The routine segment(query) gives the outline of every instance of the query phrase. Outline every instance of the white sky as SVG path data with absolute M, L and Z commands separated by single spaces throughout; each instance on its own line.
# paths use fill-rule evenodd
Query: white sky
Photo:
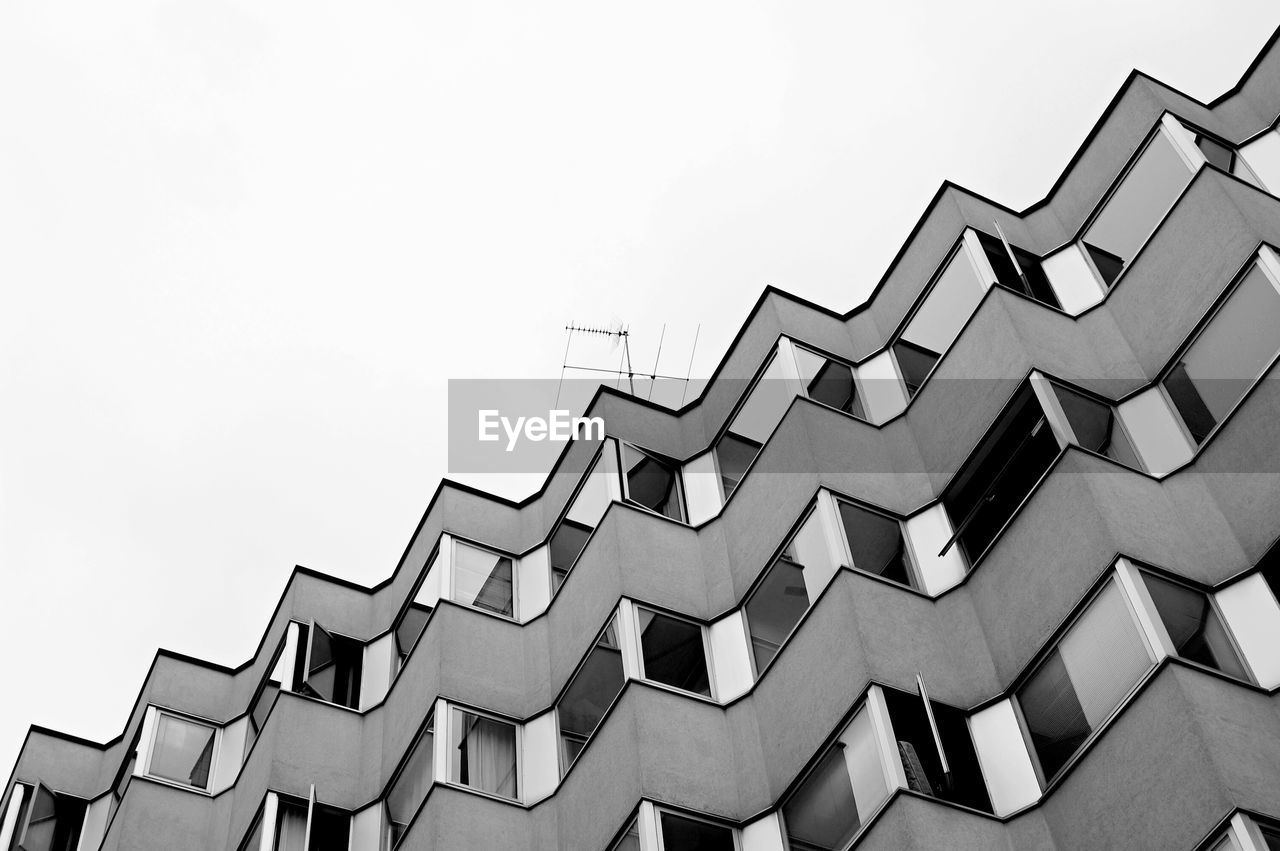
M 637 363 L 651 364 L 659 331 L 668 322 L 661 370 L 684 373 L 695 328 L 702 323 L 694 374 L 710 372 L 766 283 L 842 310 L 855 306 L 879 277 L 944 177 L 1019 208 L 1042 197 L 1133 66 L 1207 100 L 1233 85 L 1277 23 L 1274 2 L 880 3 L 649 2 L 182 2 L 11 0 L 0 4 L 0 626 L 8 699 L 0 701 L 0 771 L 7 774 L 29 722 L 103 740 L 119 733 L 157 646 L 236 665 L 252 652 L 295 562 L 370 585 L 388 576 L 445 468 L 445 379 L 449 377 L 556 377 L 569 321 L 631 323 Z M 581 358 L 610 366 L 604 347 Z

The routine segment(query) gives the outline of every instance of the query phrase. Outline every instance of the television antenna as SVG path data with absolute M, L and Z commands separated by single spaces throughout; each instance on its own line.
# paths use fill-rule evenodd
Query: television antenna
M 683 377 L 658 373 L 658 368 L 662 349 L 665 338 L 666 324 L 663 325 L 652 372 L 636 372 L 632 363 L 629 342 L 631 336 L 629 327 L 620 321 L 616 320 L 608 326 L 588 325 L 571 322 L 564 327 L 567 333 L 566 345 L 556 397 L 557 406 L 566 371 L 571 370 L 612 375 L 616 377 L 615 387 L 620 388 L 621 380 L 626 377 L 630 394 L 636 395 L 635 378 L 648 379 L 650 383 L 648 398 L 652 397 L 654 383 L 659 379 L 683 381 L 687 390 L 690 375 Z M 602 337 L 612 340 L 612 349 L 621 348 L 619 366 L 615 369 L 602 368 L 568 363 L 570 347 L 575 334 Z M 691 373 L 693 358 L 691 353 L 689 368 Z M 697 338 L 695 334 L 694 347 L 696 352 Z M 685 396 L 682 392 L 682 405 Z

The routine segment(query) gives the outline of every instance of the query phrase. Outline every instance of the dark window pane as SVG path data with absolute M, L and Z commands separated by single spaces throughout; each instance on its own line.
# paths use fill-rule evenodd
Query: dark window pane
M 1262 575 L 1276 599 L 1280 602 L 1280 543 L 1275 543 L 1259 562 L 1259 568 Z
M 150 760 L 149 774 L 202 789 L 208 788 L 209 774 L 212 762 L 215 731 L 213 727 L 189 721 L 165 714 L 158 714 L 154 750 Z
M 508 557 L 457 541 L 455 545 L 454 560 L 454 597 L 457 602 L 509 616 L 514 615 L 513 561 Z
M 643 609 L 638 609 L 644 672 L 647 679 L 710 697 L 710 687 L 701 626 Z
M 1055 383 L 1050 383 L 1079 445 L 1136 469 L 1142 469 L 1141 463 L 1112 406 Z
M 1007 411 L 964 466 L 944 495 L 943 501 L 958 532 L 957 538 L 971 564 L 981 556 L 1056 458 L 1060 448 L 1029 385 L 1024 385 Z
M 731 829 L 723 826 L 699 820 L 691 819 L 668 812 L 661 812 L 660 817 L 664 851 L 735 851 L 733 833 Z
M 975 231 L 991 266 L 1000 284 L 1051 306 L 1060 307 L 1059 302 L 1047 277 L 1044 272 L 1039 258 L 1021 249 L 1011 246 L 1007 248 L 999 238 L 980 232 Z M 1010 258 L 1010 249 L 1017 262 Z
M 1280 851 L 1280 829 L 1269 827 L 1271 826 L 1261 826 L 1261 832 L 1266 844 L 1268 851 Z
M 787 801 L 782 810 L 788 839 L 791 849 L 807 851 L 842 851 L 861 827 L 854 793 L 846 764 L 844 747 L 838 743 L 827 752 L 794 795 Z
M 992 809 L 966 720 L 966 712 L 934 701 L 930 704 L 950 771 L 946 773 L 921 695 L 885 688 L 884 694 L 898 750 L 910 788 L 919 792 L 988 812 Z
M 1234 153 L 1232 149 L 1204 135 L 1197 135 L 1195 140 L 1197 146 L 1204 155 L 1209 163 L 1229 173 L 1231 172 L 1234 159 Z
M 450 773 L 450 781 L 511 799 L 518 799 L 516 765 L 516 729 L 511 724 L 458 709 L 453 709 Z
M 858 397 L 852 369 L 846 365 L 813 352 L 797 345 L 794 349 L 801 380 L 809 398 L 862 418 L 865 412 Z
M 903 584 L 916 587 L 907 563 L 904 541 L 900 525 L 897 521 L 846 502 L 839 503 L 839 512 L 852 557 L 853 567 L 873 573 Z
M 1123 258 L 1091 244 L 1087 242 L 1083 242 L 1084 247 L 1103 281 L 1107 287 L 1113 285 L 1123 270 L 1125 262 Z
M 42 784 L 24 787 L 26 800 L 18 813 L 20 818 L 29 814 L 26 832 L 21 844 L 18 843 L 21 821 L 15 822 L 15 833 L 10 847 L 28 851 L 76 851 L 87 804 L 84 800 L 71 796 L 55 793 Z
M 348 851 L 349 843 L 350 817 L 348 813 L 328 807 L 318 805 L 313 809 L 312 822 L 308 851 Z
M 593 528 L 566 519 L 557 528 L 549 542 L 549 557 L 553 575 L 553 592 L 558 588 L 584 548 Z
M 1109 286 L 1114 280 L 1098 263 L 1099 255 L 1113 257 L 1122 266 L 1130 261 L 1190 180 L 1193 174 L 1163 130 L 1158 130 L 1119 184 L 1085 234 L 1084 241 Z
M 426 728 L 413 747 L 412 752 L 386 795 L 386 808 L 392 834 L 392 846 L 397 842 L 407 829 L 409 823 L 425 799 L 432 783 L 433 771 L 434 731 L 430 719 Z
M 911 343 L 900 338 L 893 344 L 892 349 L 909 396 L 914 396 L 940 357 L 938 353 Z
M 1262 270 L 1255 264 L 1185 353 L 1163 383 L 1195 441 L 1202 442 L 1215 424 L 1221 422 L 1268 367 L 1280 349 L 1280 295 Z
M 395 629 L 398 654 L 403 658 L 407 656 L 414 646 L 425 628 L 432 609 L 412 602 L 404 611 Z
M 626 477 L 628 498 L 633 502 L 676 520 L 683 521 L 684 515 L 677 467 L 624 443 L 622 447 L 624 472 Z
M 566 754 L 561 769 L 566 769 L 599 724 L 604 714 L 623 687 L 625 680 L 620 648 L 617 639 L 615 626 L 612 622 L 591 651 L 558 704 L 558 717 Z
M 1242 679 L 1248 678 L 1223 624 L 1213 608 L 1210 598 L 1204 593 L 1148 573 L 1142 573 L 1143 579 L 1162 621 L 1179 656 L 1208 666 Z
M 317 623 L 306 632 L 309 647 L 305 681 L 299 691 L 326 701 L 351 708 L 357 708 L 358 704 L 363 656 L 363 645 L 354 639 L 333 635 Z
M 781 645 L 808 609 L 810 603 L 803 576 L 803 567 L 784 555 L 776 561 L 746 604 L 745 611 L 750 633 L 757 674 L 763 670 L 777 653 Z
M 749 466 L 761 449 L 761 445 L 741 437 L 727 431 L 716 445 L 716 457 L 726 500 L 740 481 Z

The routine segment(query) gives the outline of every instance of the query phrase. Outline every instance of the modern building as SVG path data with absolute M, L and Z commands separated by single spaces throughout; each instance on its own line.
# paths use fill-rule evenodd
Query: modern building
M 591 406 L 609 428 L 605 441 L 570 443 L 540 492 L 518 503 L 442 482 L 390 578 L 371 589 L 296 568 L 252 658 L 235 668 L 159 651 L 118 738 L 101 744 L 33 726 L 0 801 L 0 848 L 32 851 L 502 849 L 769 851 L 825 849 L 1280 849 L 1280 378 L 1280 48 L 1273 37 L 1236 87 L 1208 105 L 1134 72 L 1044 199 L 1021 213 L 953 185 L 942 186 L 866 304 L 843 315 L 770 288 L 762 295 L 701 396 L 677 412 L 604 389 Z

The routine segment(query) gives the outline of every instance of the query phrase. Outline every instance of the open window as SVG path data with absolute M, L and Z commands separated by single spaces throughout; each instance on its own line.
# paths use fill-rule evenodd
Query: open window
M 683 523 L 686 518 L 679 466 L 676 462 L 626 443 L 619 443 L 623 476 L 624 497 L 627 501 Z
M 930 700 L 922 678 L 917 676 L 918 690 L 915 694 L 883 687 L 884 698 L 896 748 L 908 789 L 986 812 L 993 810 L 967 723 L 967 715 L 963 710 Z
M 1251 265 L 1223 303 L 1211 314 L 1206 324 L 1175 359 L 1162 378 L 1162 384 L 1195 444 L 1202 444 L 1239 403 L 1256 381 L 1271 367 L 1280 351 L 1280 284 L 1260 260 Z
M 518 756 L 518 729 L 515 724 L 463 708 L 453 707 L 450 711 L 449 781 L 490 794 L 513 800 L 519 800 Z
M 281 797 L 277 808 L 271 851 L 348 851 L 350 839 L 351 819 L 349 812 L 319 803 L 312 785 L 308 801 Z
M 390 783 L 385 798 L 385 804 L 389 835 L 388 849 L 394 849 L 407 831 L 410 824 L 425 800 L 434 778 L 434 716 L 428 718 L 423 730 L 414 743 L 408 755 Z
M 624 686 L 625 677 L 615 615 L 598 639 L 563 693 L 556 706 L 561 740 L 561 774 L 566 773 L 600 723 L 604 715 Z
M 837 499 L 837 508 L 845 544 L 853 567 L 914 588 L 920 588 L 920 582 L 910 561 L 901 523 L 895 518 L 843 499 Z
M 711 691 L 707 654 L 703 627 L 695 623 L 636 606 L 635 609 L 640 639 L 642 677 L 646 679 L 686 691 L 710 697 Z
M 849 365 L 827 357 L 798 344 L 792 346 L 799 375 L 805 394 L 809 398 L 865 420 L 865 412 L 858 391 L 853 369 Z
M 1083 248 L 1105 286 L 1111 287 L 1161 221 L 1193 176 L 1192 168 L 1178 148 L 1169 129 L 1161 122 L 1090 221 L 1082 237 Z
M 209 791 L 220 730 L 214 726 L 159 710 L 156 714 L 153 736 L 150 746 L 146 775 L 204 791 Z
M 1040 258 L 1022 249 L 1013 246 L 1001 236 L 994 236 L 975 230 L 974 232 L 999 285 L 1015 291 L 1055 308 L 1060 308 L 1060 303 L 1045 272 Z
M 1211 596 L 1200 590 L 1147 571 L 1141 571 L 1142 580 L 1176 655 L 1246 681 L 1250 679 L 1232 638 Z
M 660 851 L 736 851 L 735 831 L 730 827 L 721 823 L 694 817 L 660 808 L 657 811 L 660 832 Z
M 309 625 L 299 625 L 298 647 L 303 663 L 295 667 L 293 691 L 352 709 L 358 709 L 364 644 L 355 639 L 333 634 L 313 620 Z
M 88 804 L 84 799 L 54 791 L 38 781 L 34 784 L 16 783 L 10 797 L 10 808 L 17 807 L 16 816 L 12 822 L 13 831 L 7 848 L 16 851 L 77 851 Z
M 1115 579 L 1109 579 L 1055 646 L 1051 648 L 1015 692 L 1016 703 L 1019 707 L 1031 749 L 1038 763 L 1042 784 L 1049 783 L 1092 735 L 1109 718 L 1132 689 L 1155 664 L 1155 658 L 1128 600 Z
M 515 617 L 515 580 L 514 561 L 512 557 L 455 539 L 453 543 L 453 592 L 450 598 L 457 602 L 496 613 L 508 617 Z

